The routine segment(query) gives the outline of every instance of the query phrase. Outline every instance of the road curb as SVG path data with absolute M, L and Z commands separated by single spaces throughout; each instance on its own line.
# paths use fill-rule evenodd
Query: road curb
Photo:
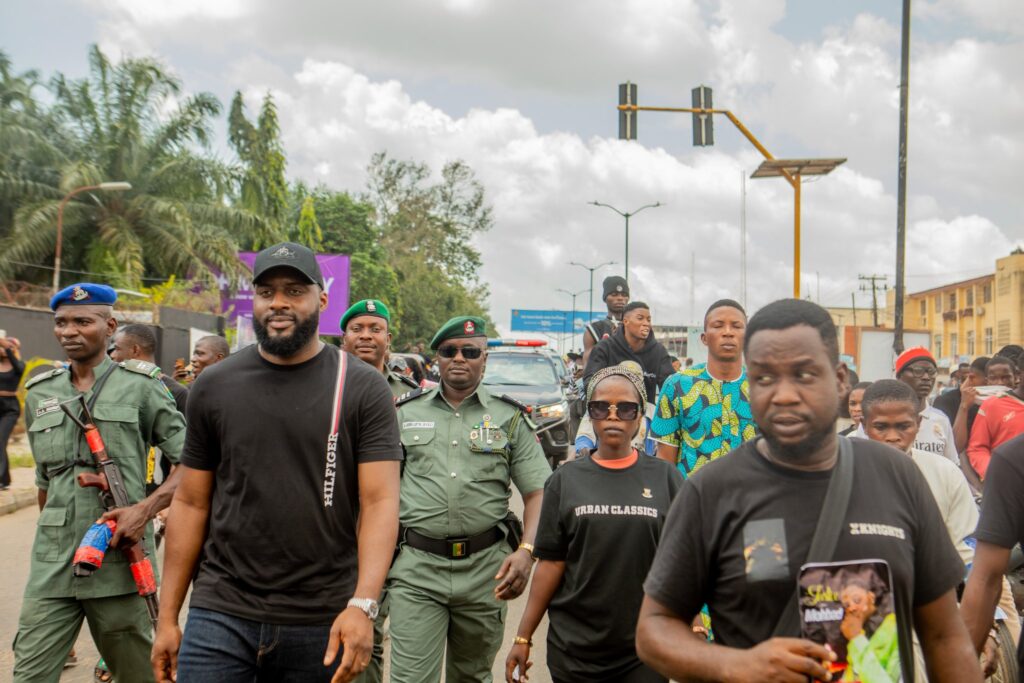
M 19 489 L 10 489 L 6 491 L 0 492 L 0 515 L 10 514 L 36 503 L 37 499 L 36 493 L 33 489 L 25 488 Z

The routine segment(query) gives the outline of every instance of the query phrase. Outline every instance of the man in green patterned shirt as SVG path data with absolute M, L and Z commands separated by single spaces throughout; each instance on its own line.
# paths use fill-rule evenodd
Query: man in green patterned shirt
M 714 302 L 705 314 L 702 341 L 708 348 L 708 361 L 683 370 L 666 380 L 659 395 L 651 425 L 651 434 L 658 443 L 658 457 L 677 465 L 684 476 L 688 476 L 708 462 L 727 453 L 755 436 L 755 428 L 749 404 L 749 387 L 742 356 L 746 319 L 745 312 L 740 304 L 729 299 Z

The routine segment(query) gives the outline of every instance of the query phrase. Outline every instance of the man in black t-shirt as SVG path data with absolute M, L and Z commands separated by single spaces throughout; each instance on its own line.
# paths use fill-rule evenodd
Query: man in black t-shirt
M 319 314 L 327 304 L 322 275 L 310 249 L 286 242 L 259 252 L 254 263 L 254 329 L 258 343 L 205 370 L 191 388 L 182 482 L 170 514 L 159 624 L 152 659 L 157 681 L 169 681 L 177 668 L 178 680 L 225 683 L 259 680 L 352 681 L 369 663 L 377 604 L 397 539 L 400 447 L 392 395 L 382 374 L 356 358 L 318 340 Z M 203 554 L 195 580 L 184 637 L 178 628 L 179 613 L 202 546 Z
M 663 674 L 677 680 L 826 680 L 828 663 L 836 656 L 821 644 L 797 637 L 797 630 L 773 638 L 773 633 L 790 600 L 797 600 L 796 577 L 806 558 L 839 452 L 835 430 L 840 388 L 846 377 L 846 367 L 839 363 L 835 328 L 827 311 L 809 301 L 781 300 L 762 308 L 748 323 L 745 345 L 752 413 L 763 437 L 744 444 L 728 457 L 713 461 L 685 482 L 670 511 L 645 588 L 637 634 L 637 649 L 641 659 Z M 853 490 L 832 560 L 854 562 L 883 560 L 891 567 L 899 658 L 904 682 L 914 680 L 910 628 L 919 634 L 932 683 L 981 683 L 981 673 L 956 606 L 954 589 L 962 577 L 963 565 L 951 543 L 927 484 L 913 462 L 880 444 L 853 439 Z M 689 625 L 705 603 L 710 610 L 715 636 L 714 645 L 692 635 Z
M 1011 551 L 1016 544 L 1024 542 L 1024 435 L 1019 435 L 994 449 L 985 480 L 980 520 L 975 534 L 976 544 L 974 562 L 963 597 L 962 612 L 976 650 L 980 653 L 989 634 L 994 610 L 999 600 L 1003 577 L 1009 566 Z M 1017 651 L 1018 664 L 1024 669 L 1024 638 Z

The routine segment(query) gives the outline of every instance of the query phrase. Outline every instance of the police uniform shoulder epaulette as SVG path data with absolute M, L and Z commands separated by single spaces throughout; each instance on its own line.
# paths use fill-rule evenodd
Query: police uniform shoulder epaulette
M 151 377 L 157 379 L 161 373 L 160 367 L 150 362 L 132 359 L 119 363 L 120 367 L 126 370 Z
M 416 389 L 401 395 L 395 401 L 395 407 L 400 406 L 420 396 L 424 395 L 425 391 L 421 388 L 416 388 Z
M 418 384 L 415 380 L 408 376 L 395 373 L 400 381 L 414 389 L 420 388 Z
M 26 389 L 31 387 L 41 382 L 66 372 L 66 367 L 59 367 L 37 375 L 28 380 L 25 385 Z

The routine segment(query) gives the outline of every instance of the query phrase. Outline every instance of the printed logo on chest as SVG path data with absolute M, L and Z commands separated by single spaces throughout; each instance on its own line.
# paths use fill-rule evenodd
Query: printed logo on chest
M 906 540 L 907 534 L 905 530 L 899 527 L 885 524 L 860 522 L 851 522 L 849 525 L 849 531 L 851 535 L 856 536 L 864 535 L 881 536 Z

